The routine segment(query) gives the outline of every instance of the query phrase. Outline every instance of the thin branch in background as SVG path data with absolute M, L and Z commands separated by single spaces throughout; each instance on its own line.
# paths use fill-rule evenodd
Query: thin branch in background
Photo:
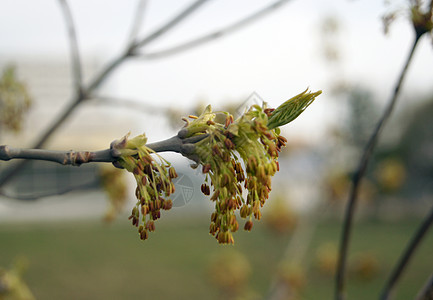
M 165 34 L 172 29 L 182 21 L 185 19 L 204 4 L 211 0 L 197 0 L 187 7 L 177 15 L 164 25 L 159 28 L 140 41 L 137 42 L 134 46 L 135 50 L 148 44 L 161 36 Z
M 416 298 L 416 300 L 429 300 L 433 299 L 433 274 L 431 274 L 427 281 L 421 290 L 418 294 Z
M 69 193 L 73 191 L 80 191 L 93 189 L 96 186 L 100 185 L 100 179 L 95 179 L 95 180 L 81 184 L 60 188 L 55 191 L 43 192 L 37 193 L 33 192 L 30 194 L 22 194 L 10 193 L 3 191 L 0 192 L 0 195 L 7 198 L 12 199 L 26 201 L 30 201 L 53 196 L 63 195 Z
M 140 56 L 147 59 L 151 59 L 163 57 L 179 53 L 201 45 L 205 43 L 222 37 L 222 36 L 230 34 L 238 30 L 263 17 L 269 13 L 279 8 L 283 5 L 289 2 L 291 0 L 278 0 L 262 9 L 250 15 L 239 21 L 210 33 L 204 35 L 191 40 L 172 47 L 151 53 L 144 53 Z
M 407 246 L 406 250 L 403 253 L 391 274 L 382 292 L 380 300 L 388 300 L 396 284 L 403 272 L 407 266 L 415 251 L 423 238 L 426 234 L 433 222 L 433 206 L 431 210 L 427 216 L 423 221 L 416 232 L 412 239 Z
M 348 248 L 350 240 L 351 231 L 358 193 L 359 188 L 361 181 L 365 174 L 368 164 L 370 158 L 376 145 L 381 132 L 389 118 L 392 112 L 399 94 L 405 76 L 412 59 L 413 55 L 419 40 L 422 35 L 416 34 L 415 38 L 406 62 L 402 70 L 392 95 L 380 119 L 368 141 L 362 155 L 357 168 L 353 177 L 353 181 L 349 196 L 348 203 L 346 208 L 340 244 L 340 245 L 336 276 L 335 299 L 340 300 L 345 299 L 345 277 L 346 267 Z
M 81 63 L 76 34 L 73 18 L 68 4 L 66 0 L 59 0 L 59 2 L 64 18 L 67 28 L 70 46 L 71 61 L 72 69 L 75 91 L 80 94 L 82 91 L 82 72 Z
M 151 101 L 145 101 L 145 102 L 133 99 L 120 98 L 109 96 L 99 96 L 98 95 L 90 97 L 96 100 L 91 102 L 98 105 L 116 106 L 116 107 L 120 106 L 126 108 L 136 111 L 140 111 L 147 114 L 158 115 L 166 115 L 166 112 L 170 109 L 167 107 L 163 107 L 159 105 L 153 105 Z
M 140 30 L 140 28 L 142 24 L 147 5 L 148 0 L 138 0 L 137 2 L 137 6 L 135 11 L 135 15 L 132 23 L 131 30 L 129 35 L 128 44 L 131 45 L 135 42 Z

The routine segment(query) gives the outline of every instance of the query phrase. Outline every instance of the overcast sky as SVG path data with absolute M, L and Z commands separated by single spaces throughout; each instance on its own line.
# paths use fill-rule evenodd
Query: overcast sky
M 389 35 L 384 37 L 381 16 L 386 10 L 382 1 L 314 0 L 292 0 L 286 5 L 249 26 L 218 40 L 173 56 L 153 60 L 135 59 L 124 63 L 105 83 L 101 93 L 135 99 L 154 105 L 191 108 L 197 99 L 203 99 L 215 106 L 225 102 L 243 99 L 255 91 L 273 107 L 309 87 L 313 90 L 323 89 L 324 94 L 308 110 L 305 115 L 294 123 L 289 131 L 307 133 L 311 139 L 321 138 L 326 130 L 326 124 L 339 117 L 331 111 L 337 105 L 328 92 L 334 79 L 339 78 L 371 88 L 379 97 L 381 104 L 386 101 L 409 49 L 413 36 L 409 23 L 403 18 L 394 24 Z M 12 61 L 16 62 L 26 57 L 42 57 L 68 61 L 69 57 L 65 26 L 57 1 L 1 0 L 0 5 L 0 66 Z M 96 60 L 102 66 L 123 49 L 128 36 L 137 1 L 129 0 L 75 0 L 70 3 L 77 28 L 80 50 L 84 60 Z M 267 5 L 271 1 L 255 0 L 215 0 L 208 3 L 165 37 L 152 44 L 146 51 L 156 51 L 229 24 Z M 414 92 L 425 94 L 432 91 L 433 52 L 430 40 L 424 39 L 417 52 L 404 87 L 404 97 Z M 152 0 L 148 3 L 140 37 L 153 30 L 191 1 Z M 324 18 L 334 16 L 340 23 L 339 35 L 334 40 L 341 54 L 341 60 L 337 67 L 325 62 L 322 55 L 323 39 L 320 34 L 320 25 Z M 145 122 L 130 129 L 134 132 L 156 130 L 154 118 L 151 122 Z

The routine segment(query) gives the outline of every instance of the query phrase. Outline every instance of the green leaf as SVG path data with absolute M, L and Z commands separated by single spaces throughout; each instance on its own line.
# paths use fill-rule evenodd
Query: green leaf
M 288 100 L 275 109 L 269 118 L 267 125 L 269 129 L 273 129 L 287 124 L 291 122 L 297 118 L 315 99 L 318 96 L 323 92 L 320 90 L 316 92 L 312 93 L 307 90 L 299 94 Z

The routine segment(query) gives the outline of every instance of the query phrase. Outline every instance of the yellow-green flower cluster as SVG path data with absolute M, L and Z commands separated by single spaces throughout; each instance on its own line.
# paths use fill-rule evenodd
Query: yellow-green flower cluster
M 138 200 L 136 204 L 133 208 L 130 217 L 133 225 L 137 227 L 141 239 L 146 240 L 150 232 L 155 231 L 155 226 L 154 221 L 160 218 L 161 210 L 169 210 L 172 206 L 172 201 L 166 198 L 175 192 L 175 188 L 172 179 L 177 177 L 175 170 L 169 163 L 146 146 L 147 139 L 144 134 L 129 140 L 125 137 L 116 147 L 121 153 L 118 163 L 123 167 L 134 175 L 137 185 L 135 194 Z M 158 160 L 154 159 L 150 154 L 153 153 L 157 155 Z
M 285 138 L 279 135 L 279 129 L 267 129 L 268 117 L 273 110 L 254 105 L 243 115 L 235 121 L 232 115 L 225 113 L 225 124 L 216 122 L 216 114 L 211 111 L 211 107 L 209 105 L 200 117 L 192 117 L 193 121 L 186 126 L 190 136 L 200 134 L 209 134 L 206 138 L 196 144 L 195 154 L 197 155 L 203 171 L 206 175 L 206 183 L 202 185 L 202 193 L 210 195 L 212 190 L 211 200 L 215 202 L 215 211 L 211 217 L 210 233 L 215 236 L 219 243 L 228 244 L 234 243 L 233 234 L 240 227 L 235 214 L 238 209 L 241 217 L 248 219 L 244 226 L 244 230 L 251 230 L 253 217 L 259 220 L 261 216 L 260 209 L 268 198 L 271 187 L 271 178 L 278 169 L 278 153 L 286 142 Z M 247 189 L 247 196 L 244 200 L 243 189 Z

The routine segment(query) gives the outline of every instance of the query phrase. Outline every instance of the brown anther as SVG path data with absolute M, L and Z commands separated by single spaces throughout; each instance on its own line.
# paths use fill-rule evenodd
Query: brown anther
M 211 121 L 213 120 L 209 120 L 205 123 L 207 123 L 207 125 L 215 125 L 215 122 Z
M 165 210 L 170 210 L 172 208 L 173 204 L 172 200 L 170 199 L 166 200 L 165 200 L 162 207 Z
M 147 184 L 147 177 L 145 176 L 144 175 L 141 179 L 142 184 L 145 185 Z
M 155 200 L 155 209 L 158 210 L 160 209 L 162 205 L 160 204 L 162 204 L 160 199 L 156 199 L 158 200 Z
M 154 221 L 150 220 L 148 221 L 147 222 L 145 228 L 151 232 L 155 231 L 155 226 Z
M 217 144 L 216 144 L 212 147 L 212 151 L 213 155 L 220 156 L 221 158 L 221 152 Z
M 148 234 L 147 230 L 144 230 L 140 232 L 140 239 L 142 240 L 146 240 L 148 238 Z
M 209 172 L 211 169 L 211 165 L 209 164 L 205 164 L 204 166 L 203 164 L 202 171 L 204 174 Z
M 211 214 L 211 221 L 214 222 L 216 221 L 218 214 L 215 212 Z
M 160 217 L 160 210 L 156 210 L 152 212 L 152 219 L 155 220 L 159 219 Z
M 254 212 L 254 217 L 258 220 L 260 220 L 262 215 L 260 211 L 261 210 L 258 210 Z
M 232 232 L 236 232 L 239 228 L 239 224 L 236 220 L 234 223 L 234 224 L 231 225 L 230 229 Z
M 210 195 L 210 190 L 209 186 L 204 183 L 204 184 L 201 185 L 201 189 L 202 193 L 206 195 Z
M 178 175 L 175 170 L 174 167 L 170 167 L 169 170 L 169 176 L 171 179 L 179 177 L 178 176 Z
M 252 231 L 251 230 L 253 226 L 253 222 L 250 220 L 249 220 L 245 223 L 244 228 L 244 230 L 248 231 Z
M 265 114 L 269 117 L 275 109 L 273 108 L 266 108 L 264 111 Z
M 228 150 L 231 150 L 235 148 L 235 146 L 233 142 L 228 138 L 226 138 L 224 142 L 226 147 L 227 147 Z
M 230 199 L 227 203 L 227 208 L 228 210 L 232 210 L 234 207 L 235 209 L 236 203 L 233 199 Z
M 214 236 L 215 236 L 215 235 L 218 230 L 218 226 L 217 228 L 216 224 L 212 223 L 211 222 L 210 229 L 209 233 Z
M 133 170 L 133 174 L 135 175 L 139 175 L 141 171 L 139 168 L 140 167 L 135 167 Z
M 248 207 L 245 205 L 241 207 L 240 210 L 240 215 L 242 218 L 246 218 L 248 215 Z
M 149 213 L 149 209 L 148 205 L 142 205 L 141 208 L 141 212 L 143 215 L 147 215 L 148 211 Z

